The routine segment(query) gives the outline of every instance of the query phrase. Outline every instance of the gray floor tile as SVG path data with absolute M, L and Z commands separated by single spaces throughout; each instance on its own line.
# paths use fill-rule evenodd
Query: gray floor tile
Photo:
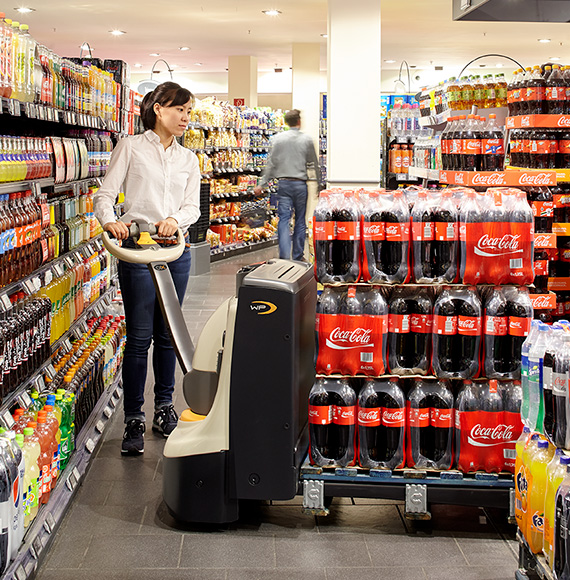
M 376 535 L 366 535 L 366 542 L 373 565 L 377 567 L 392 566 L 400 566 L 404 556 L 407 566 L 422 566 L 429 562 L 433 562 L 435 556 L 442 567 L 448 567 L 467 566 L 467 561 L 453 538 L 423 537 Z M 396 554 L 400 555 L 399 559 Z
M 306 571 L 301 571 L 277 569 L 253 569 L 235 570 L 229 569 L 227 580 L 309 580 Z M 325 569 L 316 569 L 310 571 L 310 580 L 326 580 Z
M 227 580 L 227 570 L 223 569 L 187 569 L 176 569 L 168 568 L 157 570 L 148 570 L 142 569 L 132 570 L 125 580 L 214 580 Z
M 134 568 L 144 568 L 151 569 L 173 567 L 177 567 L 182 539 L 178 538 L 162 536 L 122 535 L 94 536 L 80 568 L 95 570 L 130 570 Z
M 81 535 L 89 535 L 138 534 L 140 529 L 145 509 L 138 506 L 116 506 L 82 505 L 78 504 L 74 506 L 62 527 L 62 533 L 66 535 L 74 534 Z
M 386 568 L 361 568 L 357 567 L 349 568 L 326 568 L 326 574 L 327 580 L 369 580 L 373 579 L 406 580 L 421 580 L 425 578 L 424 572 L 421 567 L 410 567 L 406 566 L 399 568 L 394 567 Z
M 109 481 L 101 481 L 91 480 L 88 475 L 82 482 L 82 484 L 77 494 L 75 501 L 80 504 L 85 505 L 103 505 L 111 489 L 113 482 Z
M 459 579 L 464 580 L 513 580 L 517 565 L 511 566 L 486 566 L 449 568 L 442 566 L 424 567 L 424 572 L 426 576 L 427 580 L 455 580 Z
M 320 534 L 333 533 L 397 534 L 405 534 L 406 530 L 400 517 L 397 506 L 393 505 L 371 505 L 367 506 L 337 505 L 332 503 L 329 515 L 316 517 Z
M 371 566 L 372 562 L 369 557 L 364 535 L 356 534 L 344 534 L 340 535 L 319 535 L 309 538 L 304 537 L 299 539 L 280 537 L 275 538 L 276 564 L 278 568 L 311 569 L 330 567 Z
M 228 529 L 241 535 L 248 534 L 267 536 L 272 535 L 276 536 L 299 537 L 303 534 L 312 534 L 317 533 L 317 525 L 314 517 L 303 513 L 300 506 L 291 505 L 283 506 L 253 504 L 246 509 L 240 508 L 240 518 L 238 522 L 229 524 Z
M 98 456 L 93 459 L 89 472 L 89 481 L 127 481 L 134 482 L 152 480 L 159 459 L 147 455 L 144 461 L 137 461 L 138 457 L 122 457 L 118 454 L 114 457 L 106 457 Z
M 195 534 L 184 535 L 180 564 L 181 568 L 189 567 L 208 568 L 275 568 L 275 541 L 273 537 L 261 537 L 240 536 L 229 533 Z
M 499 539 L 465 538 L 455 538 L 468 563 L 473 566 L 484 564 L 489 566 L 495 564 L 499 565 L 508 563 L 511 558 L 516 563 L 518 559 L 513 552 L 507 543 Z
M 49 552 L 44 566 L 48 569 L 70 568 L 68 569 L 79 568 L 84 560 L 85 555 L 91 543 L 92 535 L 73 535 L 67 536 L 59 532 L 54 543 Z
M 50 569 L 42 568 L 35 580 L 95 580 L 99 577 L 94 576 L 94 570 L 89 570 L 63 569 L 62 568 Z M 105 571 L 104 576 L 105 580 L 130 580 L 129 571 L 124 570 L 122 571 Z
M 151 503 L 162 497 L 162 481 L 153 480 L 151 475 L 149 480 L 140 480 L 134 486 L 132 481 L 122 481 L 118 480 L 113 482 L 112 487 L 106 499 L 105 505 L 111 506 L 132 505 L 145 505 Z

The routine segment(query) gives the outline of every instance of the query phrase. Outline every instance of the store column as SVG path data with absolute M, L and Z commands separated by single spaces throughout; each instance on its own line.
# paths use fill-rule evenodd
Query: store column
M 258 102 L 257 95 L 257 57 L 247 56 L 229 56 L 228 63 L 228 99 L 230 104 L 243 106 L 256 107 Z
M 327 162 L 328 184 L 332 186 L 355 185 L 365 187 L 378 186 L 380 179 L 380 138 L 381 27 L 380 2 L 376 0 L 328 0 L 328 43 Z

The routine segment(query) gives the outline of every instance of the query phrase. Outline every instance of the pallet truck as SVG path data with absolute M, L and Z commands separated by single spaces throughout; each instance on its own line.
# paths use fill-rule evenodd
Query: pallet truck
M 301 484 L 300 470 L 308 450 L 308 394 L 314 380 L 314 318 L 317 290 L 311 266 L 307 263 L 276 259 L 242 268 L 236 274 L 236 295 L 225 301 L 208 320 L 195 347 L 188 333 L 167 263 L 181 256 L 185 246 L 184 237 L 179 229 L 174 245 L 163 247 L 152 237 L 157 233 L 154 225 L 135 221 L 130 227 L 130 236 L 135 242 L 135 248 L 121 247 L 104 231 L 102 239 L 108 251 L 121 260 L 147 265 L 153 279 L 162 311 L 171 335 L 174 348 L 184 375 L 183 390 L 188 407 L 181 415 L 177 426 L 166 441 L 163 454 L 163 500 L 175 519 L 186 522 L 222 524 L 238 520 L 240 500 L 289 500 L 299 493 Z

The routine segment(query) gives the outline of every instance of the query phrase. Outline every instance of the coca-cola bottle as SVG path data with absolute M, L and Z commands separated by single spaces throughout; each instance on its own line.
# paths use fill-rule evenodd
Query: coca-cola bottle
M 346 292 L 341 296 L 340 305 L 340 322 L 341 332 L 339 336 L 339 340 L 344 346 L 342 347 L 343 353 L 340 366 L 341 370 L 341 374 L 351 376 L 358 374 L 358 369 L 360 356 L 359 347 L 365 343 L 365 335 L 368 334 L 368 342 L 370 335 L 370 330 L 365 328 L 363 317 L 363 299 L 362 292 L 358 290 L 356 286 L 349 286 Z
M 468 189 L 461 203 L 459 213 L 460 264 L 460 277 L 464 283 L 479 283 L 481 278 L 480 267 L 480 258 L 474 255 L 474 248 L 482 227 L 483 219 L 483 212 L 479 202 L 478 196 L 474 190 Z
M 385 240 L 382 244 L 380 255 L 381 275 L 385 283 L 403 283 L 409 280 L 410 274 L 409 264 L 410 218 L 409 209 L 402 191 L 398 190 L 392 194 L 392 201 L 382 214 L 385 225 Z
M 460 136 L 462 143 L 462 158 L 461 169 L 465 171 L 479 171 L 481 168 L 481 134 L 479 130 L 479 125 L 474 115 L 468 115 L 468 120 Z
M 434 240 L 431 247 L 432 251 L 431 259 L 432 263 L 432 274 L 433 282 L 440 283 L 451 283 L 457 281 L 458 273 L 459 235 L 458 214 L 457 207 L 453 199 L 453 191 L 443 190 L 441 200 L 434 209 L 433 213 L 434 227 Z
M 570 168 L 570 131 L 565 131 L 559 136 L 558 145 L 558 152 L 556 164 L 556 168 Z
M 510 154 L 510 165 L 518 167 L 522 166 L 522 136 L 521 131 L 517 129 L 510 132 L 509 152 Z
M 433 252 L 433 244 L 435 235 L 434 214 L 434 206 L 432 197 L 428 198 L 427 190 L 421 188 L 418 192 L 418 197 L 411 213 L 413 252 L 413 268 L 415 281 L 418 283 L 429 283 L 433 282 L 432 262 Z
M 405 461 L 404 437 L 405 431 L 405 397 L 397 379 L 392 378 L 387 381 L 382 381 L 367 379 L 359 395 L 358 412 L 359 462 L 362 467 L 395 469 L 403 466 Z
M 454 398 L 447 381 L 429 382 L 422 379 L 416 379 L 415 384 L 408 394 L 407 408 L 408 416 L 407 461 L 409 467 L 416 468 L 450 469 L 453 461 L 453 426 Z
M 378 287 L 372 287 L 367 291 L 363 291 L 363 313 L 364 317 L 363 324 L 364 328 L 371 331 L 369 343 L 363 343 L 360 352 L 360 363 L 359 372 L 369 376 L 379 376 L 384 374 L 387 366 L 388 326 L 388 307 L 387 303 Z
M 552 65 L 552 72 L 546 81 L 545 100 L 546 109 L 545 114 L 562 115 L 565 111 L 566 89 L 566 84 L 561 74 L 559 65 Z
M 461 170 L 462 166 L 462 145 L 461 134 L 464 128 L 466 117 L 465 115 L 461 115 L 456 118 L 457 120 L 449 135 L 450 144 L 449 161 L 449 170 Z
M 379 283 L 385 280 L 382 265 L 382 247 L 385 242 L 385 226 L 383 214 L 386 204 L 382 195 L 378 192 L 372 192 L 362 200 L 362 233 L 363 255 L 363 278 L 365 282 Z
M 422 289 L 416 288 L 411 291 L 408 297 L 410 304 L 410 332 L 412 339 L 413 352 L 411 358 L 411 371 L 413 374 L 424 375 L 428 373 L 431 363 L 431 352 L 433 321 L 433 306 L 431 298 Z
M 504 136 L 502 130 L 497 124 L 495 114 L 489 114 L 489 120 L 481 132 L 481 171 L 502 171 L 504 163 Z
M 550 155 L 550 137 L 547 131 L 543 129 L 536 129 L 531 134 L 531 142 L 530 163 L 529 167 L 536 169 L 548 169 L 550 166 L 551 153 Z
M 508 334 L 508 326 L 507 303 L 502 287 L 498 286 L 493 289 L 486 302 L 484 311 L 485 349 L 484 369 L 486 377 L 494 379 L 509 377 L 510 355 L 510 342 Z
M 522 286 L 532 284 L 534 277 L 533 267 L 534 245 L 534 218 L 532 209 L 527 200 L 526 193 L 519 189 L 509 190 L 510 195 L 502 196 L 507 198 L 505 205 L 506 214 L 505 218 L 506 222 L 503 226 L 507 238 L 503 237 L 506 243 L 504 249 L 499 245 L 499 250 L 506 249 L 510 252 L 502 255 L 503 260 L 497 260 L 493 263 L 496 281 L 495 283 L 504 284 L 516 284 Z M 500 275 L 496 273 L 502 262 L 504 268 Z
M 539 66 L 535 66 L 529 79 L 526 84 L 526 109 L 523 114 L 545 114 L 546 110 L 546 106 L 545 102 L 546 96 L 546 83 L 543 77 Z
M 410 302 L 406 299 L 407 289 L 401 287 L 396 289 L 389 302 L 388 329 L 388 368 L 390 373 L 395 374 L 411 374 L 411 366 L 413 354 L 414 342 L 410 326 L 411 306 Z
M 503 389 L 502 394 L 504 407 L 503 422 L 507 432 L 504 438 L 504 446 L 503 455 L 504 459 L 503 470 L 515 474 L 516 446 L 516 442 L 522 433 L 523 425 L 521 418 L 522 392 L 521 381 L 516 380 L 501 383 Z
M 508 366 L 509 378 L 520 379 L 521 365 L 521 353 L 522 345 L 529 333 L 533 316 L 533 307 L 530 298 L 528 288 L 524 287 L 511 287 L 505 287 L 505 296 L 507 300 L 508 328 L 508 335 L 510 346 L 507 360 Z
M 534 229 L 536 233 L 551 233 L 554 216 L 554 207 L 553 194 L 550 188 L 546 186 L 541 186 L 527 189 L 527 196 L 533 212 L 534 220 Z
M 334 374 L 342 372 L 342 357 L 343 349 L 329 348 L 328 344 L 338 339 L 338 335 L 341 331 L 340 324 L 341 320 L 340 315 L 340 307 L 341 293 L 340 289 L 334 287 L 326 286 L 323 291 L 317 299 L 316 312 L 315 332 L 316 336 L 316 351 L 317 355 L 316 368 L 317 374 Z
M 319 282 L 324 283 L 331 282 L 334 270 L 334 266 L 332 262 L 332 244 L 334 240 L 334 228 L 335 224 L 332 215 L 332 208 L 329 201 L 329 191 L 324 190 L 320 193 L 319 200 L 315 208 L 313 218 L 313 239 L 315 260 L 314 269 L 316 278 Z
M 328 379 L 321 378 L 316 381 L 309 394 L 309 422 L 310 460 L 312 464 L 321 466 L 334 465 L 343 467 L 354 463 L 355 455 L 355 414 L 357 399 L 355 391 L 346 379 Z

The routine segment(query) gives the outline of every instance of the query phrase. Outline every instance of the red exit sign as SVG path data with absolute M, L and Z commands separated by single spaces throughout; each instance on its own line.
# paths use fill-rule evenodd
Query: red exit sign
M 243 98 L 234 98 L 234 106 L 245 106 L 245 99 Z

